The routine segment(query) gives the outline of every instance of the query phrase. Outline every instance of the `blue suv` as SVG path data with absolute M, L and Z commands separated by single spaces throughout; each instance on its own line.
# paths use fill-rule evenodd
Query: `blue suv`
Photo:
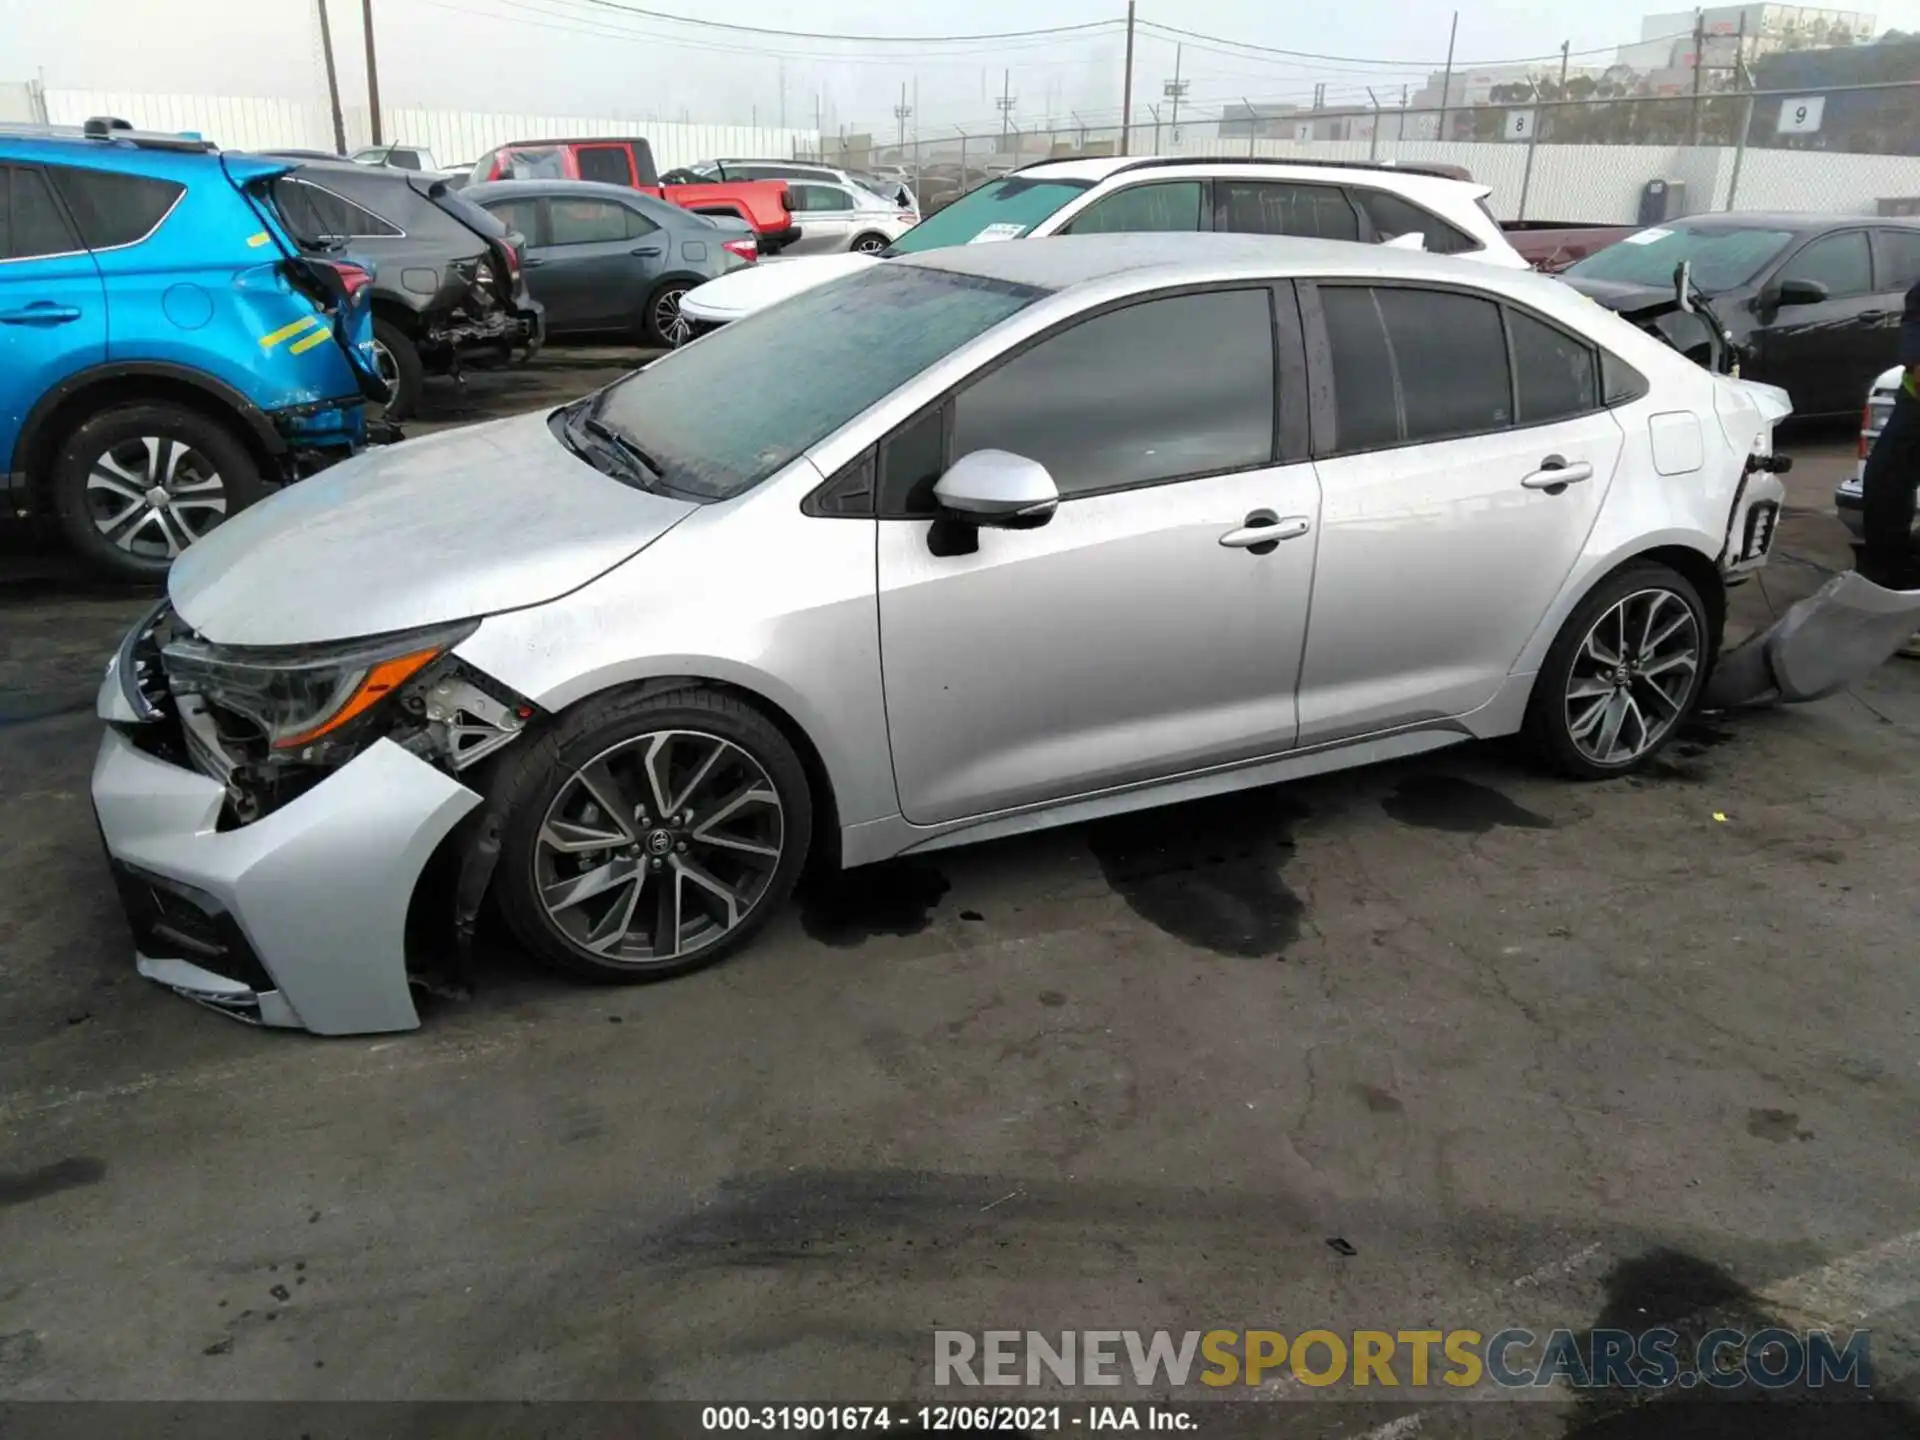
M 0 512 L 59 534 L 90 566 L 121 578 L 157 580 L 184 547 L 276 487 L 353 452 L 367 441 L 365 402 L 387 397 L 373 357 L 370 271 L 352 262 L 304 257 L 277 217 L 267 187 L 293 164 L 233 153 L 193 138 L 133 133 L 121 121 L 94 120 L 81 131 L 0 131 L 0 457 L 7 457 Z

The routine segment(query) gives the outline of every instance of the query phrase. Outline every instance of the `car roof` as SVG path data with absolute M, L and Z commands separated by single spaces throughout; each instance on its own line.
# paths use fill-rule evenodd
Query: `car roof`
M 1245 275 L 1248 279 L 1275 280 L 1300 275 L 1333 277 L 1425 276 L 1454 283 L 1494 284 L 1500 289 L 1537 282 L 1543 292 L 1564 292 L 1567 287 L 1551 277 L 1486 265 L 1479 261 L 1349 242 L 1279 236 L 1209 232 L 1136 232 L 1032 239 L 1020 242 L 959 245 L 896 258 L 884 263 L 915 266 L 1057 291 L 1127 273 L 1152 269 L 1168 284 L 1178 284 L 1186 274 L 1194 278 Z
M 631 203 L 654 199 L 628 186 L 603 182 L 558 178 L 551 179 L 522 178 L 493 180 L 470 185 L 460 192 L 467 196 L 504 197 L 570 196 L 578 198 L 605 198 Z
M 1103 156 L 1068 158 L 1035 162 L 1009 172 L 1024 177 L 1091 181 L 1097 183 L 1129 171 L 1185 170 L 1273 177 L 1296 171 L 1331 182 L 1345 175 L 1354 183 L 1379 183 L 1383 177 L 1391 177 L 1392 187 L 1414 193 L 1426 188 L 1466 185 L 1477 194 L 1490 193 L 1490 188 L 1467 176 L 1384 162 L 1223 155 L 1219 156 Z
M 1897 228 L 1920 229 L 1920 217 L 1885 216 L 1826 212 L 1737 211 L 1689 215 L 1664 224 L 1701 229 L 1777 229 L 1802 234 L 1821 230 L 1867 224 Z

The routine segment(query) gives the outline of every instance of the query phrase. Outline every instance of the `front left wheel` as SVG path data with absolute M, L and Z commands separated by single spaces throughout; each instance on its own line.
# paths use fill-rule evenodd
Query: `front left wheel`
M 643 322 L 644 337 L 649 344 L 665 348 L 678 348 L 692 337 L 691 321 L 681 312 L 681 302 L 692 287 L 684 282 L 674 281 L 662 286 L 649 299 Z
M 500 910 L 520 941 L 555 966 L 586 979 L 626 983 L 664 979 L 715 963 L 746 945 L 790 893 L 805 859 L 813 821 L 805 770 L 789 742 L 766 716 L 734 696 L 707 687 L 650 696 L 614 695 L 585 702 L 519 755 L 506 775 L 508 816 L 498 877 Z

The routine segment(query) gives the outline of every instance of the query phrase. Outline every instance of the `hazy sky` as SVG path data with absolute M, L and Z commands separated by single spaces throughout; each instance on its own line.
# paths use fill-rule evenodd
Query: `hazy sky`
M 811 127 L 818 106 L 828 126 L 892 130 L 902 84 L 919 109 L 908 130 L 994 129 L 1007 70 L 1019 122 L 1112 122 L 1119 113 L 1122 44 L 1118 28 L 1052 39 L 897 44 L 866 40 L 834 44 L 679 25 L 622 10 L 616 0 L 372 0 L 384 103 L 576 116 L 630 116 L 773 124 L 786 123 Z M 0 80 L 43 77 L 52 87 L 317 98 L 323 94 L 315 0 L 0 0 Z M 1140 18 L 1241 42 L 1328 57 L 1317 59 L 1262 54 L 1189 40 L 1179 59 L 1191 109 L 1204 114 L 1230 99 L 1307 101 L 1321 82 L 1330 101 L 1365 103 L 1366 86 L 1390 104 L 1446 57 L 1450 7 L 1405 0 L 1348 0 L 1309 6 L 1258 0 L 1140 0 Z M 962 35 L 1118 20 L 1125 0 L 824 0 L 806 5 L 750 0 L 650 0 L 643 8 L 748 26 L 879 36 Z M 1456 52 L 1460 62 L 1547 56 L 1568 40 L 1577 54 L 1638 38 L 1641 7 L 1605 7 L 1584 0 L 1464 0 Z M 347 103 L 365 101 L 360 0 L 327 0 Z M 1135 95 L 1140 119 L 1176 69 L 1176 38 L 1142 30 L 1137 49 Z M 1890 0 L 1872 8 L 1882 28 L 1920 29 L 1920 0 Z

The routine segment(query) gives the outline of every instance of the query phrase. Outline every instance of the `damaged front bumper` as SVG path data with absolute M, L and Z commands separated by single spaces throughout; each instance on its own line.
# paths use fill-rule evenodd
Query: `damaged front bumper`
M 221 828 L 226 789 L 217 780 L 144 751 L 133 737 L 137 724 L 115 664 L 103 682 L 97 709 L 107 722 L 90 785 L 102 839 L 133 931 L 139 972 L 189 997 L 244 1019 L 323 1034 L 368 1033 L 414 1029 L 420 1023 L 409 988 L 405 939 L 408 912 L 423 869 L 447 833 L 481 801 L 474 790 L 385 738 L 276 811 L 240 828 Z

